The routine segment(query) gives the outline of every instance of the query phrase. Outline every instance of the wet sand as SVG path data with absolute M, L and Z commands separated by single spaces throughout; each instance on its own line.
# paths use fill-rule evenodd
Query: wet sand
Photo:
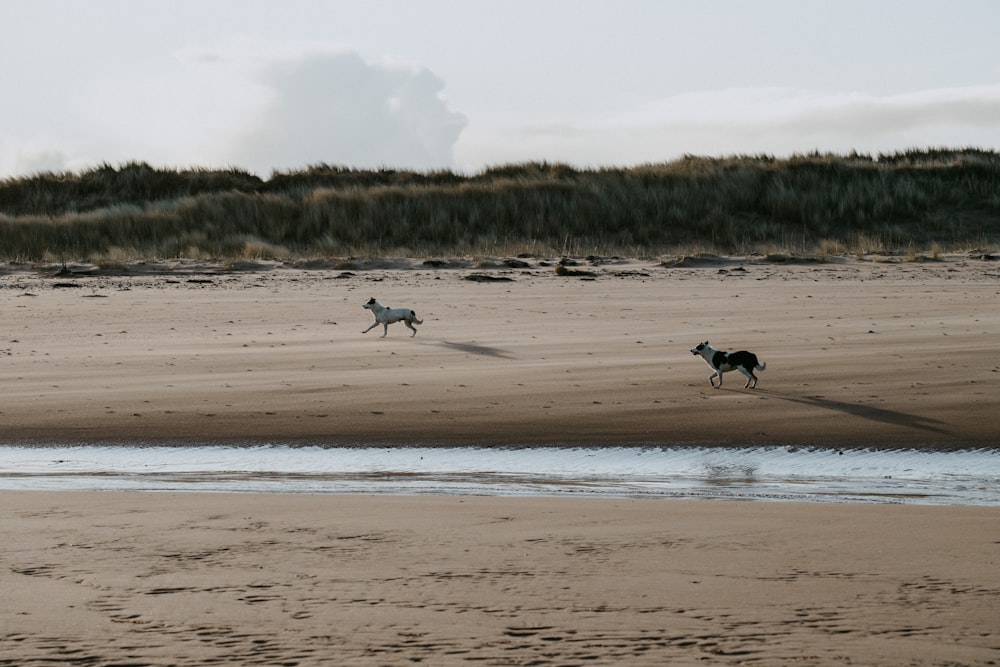
M 449 269 L 365 267 L 350 271 L 259 266 L 234 273 L 183 265 L 113 275 L 46 276 L 13 266 L 0 279 L 0 300 L 6 313 L 2 438 L 7 444 L 90 443 L 546 444 L 799 445 L 960 448 L 996 446 L 1000 423 L 1000 267 L 994 262 L 959 257 L 940 262 L 846 262 L 799 265 L 714 261 L 674 266 L 639 261 L 579 267 L 594 276 L 557 276 L 551 265 Z M 543 665 L 784 664 L 1000 665 L 1000 515 L 997 508 L 552 498 L 21 492 L 1 492 L 0 664 L 326 664 Z M 709 368 L 687 350 L 705 339 L 722 348 L 754 350 L 767 364 L 757 390 L 746 391 L 734 373 L 721 390 L 708 387 Z M 390 306 L 412 306 L 425 321 L 415 339 L 397 324 L 384 340 L 361 332 L 370 321 L 360 305 L 373 296 Z M 467 280 L 473 273 L 511 281 Z
M 489 664 L 494 665 L 747 665 L 987 665 L 1000 663 L 1000 515 L 995 508 L 683 501 L 298 495 L 2 492 L 4 537 L 0 573 L 0 664 L 309 665 Z

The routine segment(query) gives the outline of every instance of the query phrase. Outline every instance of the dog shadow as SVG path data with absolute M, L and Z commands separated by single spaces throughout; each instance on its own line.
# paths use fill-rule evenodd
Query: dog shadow
M 438 344 L 449 349 L 465 353 L 507 359 L 515 358 L 509 352 L 500 348 L 469 343 L 445 341 L 439 341 Z
M 806 396 L 789 394 L 769 389 L 755 389 L 754 393 L 762 394 L 774 398 L 800 404 L 839 412 L 863 419 L 899 426 L 903 426 L 941 435 L 951 435 L 951 432 L 938 426 L 944 422 L 903 412 L 854 403 L 833 400 L 815 396 Z

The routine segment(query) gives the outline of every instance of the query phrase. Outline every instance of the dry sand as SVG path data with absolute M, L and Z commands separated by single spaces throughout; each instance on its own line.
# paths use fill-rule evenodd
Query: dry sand
M 8 442 L 308 442 L 338 444 L 641 443 L 947 446 L 995 445 L 1000 418 L 1000 263 L 954 257 L 942 262 L 862 262 L 792 265 L 716 262 L 688 269 L 638 262 L 579 267 L 597 273 L 596 280 L 561 276 L 535 260 L 529 269 L 298 270 L 199 273 L 180 265 L 149 275 L 46 277 L 25 270 L 0 276 L 0 306 L 7 315 L 3 346 L 5 386 L 0 440 Z M 756 391 L 744 391 L 742 375 L 727 374 L 723 390 L 709 388 L 707 365 L 688 350 L 706 339 L 722 349 L 752 349 L 768 364 Z M 400 324 L 362 335 L 372 316 L 360 306 L 372 296 L 391 306 L 413 307 L 424 321 L 416 338 Z M 485 273 L 511 282 L 473 282 L 467 276 Z
M 815 444 L 835 446 L 997 447 L 1000 422 L 1000 264 L 954 256 L 938 263 L 849 261 L 800 265 L 714 261 L 674 267 L 654 262 L 604 263 L 589 277 L 561 276 L 534 259 L 528 269 L 363 268 L 350 272 L 268 267 L 230 273 L 188 264 L 133 268 L 125 275 L 50 276 L 12 265 L 0 279 L 0 302 L 4 308 L 2 442 L 17 443 L 258 442 L 349 444 Z M 747 664 L 1000 665 L 1000 509 L 991 508 L 582 499 L 0 492 L 0 665 L 408 664 L 581 665 Z M 721 348 L 754 350 L 768 364 L 753 392 L 731 373 L 720 391 L 708 387 L 709 368 L 687 350 L 706 338 Z M 388 305 L 413 307 L 425 321 L 415 339 L 398 323 L 380 340 L 361 304 L 373 295 Z M 470 272 L 512 279 L 508 282 L 470 282 Z

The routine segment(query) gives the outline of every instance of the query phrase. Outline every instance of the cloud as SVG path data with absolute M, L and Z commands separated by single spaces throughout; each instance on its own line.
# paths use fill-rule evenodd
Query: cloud
M 746 130 L 775 127 L 805 127 L 816 130 L 849 132 L 862 128 L 878 129 L 922 126 L 943 122 L 954 122 L 993 126 L 1000 125 L 1000 86 L 979 86 L 973 87 L 933 90 L 886 96 L 781 88 L 732 89 L 714 92 L 686 94 L 651 104 L 632 112 L 626 112 L 595 125 L 609 127 L 622 126 L 669 127 L 679 129 L 709 129 L 725 124 Z
M 471 126 L 456 151 L 461 163 L 475 153 L 493 153 L 495 163 L 541 158 L 591 166 L 669 161 L 687 153 L 714 155 L 767 153 L 781 155 L 814 151 L 879 153 L 915 147 L 935 146 L 1000 148 L 1000 86 L 970 86 L 882 96 L 784 88 L 750 88 L 681 94 L 602 118 L 528 123 L 496 129 Z
M 157 64 L 144 63 L 141 69 L 108 71 L 78 87 L 54 105 L 64 112 L 58 121 L 25 115 L 5 124 L 5 134 L 0 137 L 0 176 L 49 170 L 80 169 L 103 162 L 116 163 L 135 160 L 170 166 L 236 166 L 267 176 L 271 171 L 301 168 L 319 162 L 358 167 L 397 167 L 423 170 L 454 167 L 453 148 L 466 123 L 465 117 L 449 109 L 443 94 L 445 83 L 425 67 L 408 62 L 366 60 L 355 51 L 323 45 L 286 45 L 271 47 L 243 42 L 216 49 L 185 50 Z
M 448 107 L 444 81 L 424 66 L 410 62 L 366 59 L 357 51 L 323 43 L 262 43 L 242 39 L 211 48 L 194 48 L 137 62 L 121 60 L 114 69 L 88 68 L 90 79 L 46 83 L 41 97 L 30 105 L 0 107 L 0 177 L 46 170 L 78 170 L 103 162 L 115 163 L 137 160 L 168 166 L 243 167 L 266 177 L 273 170 L 299 169 L 319 162 L 363 168 L 392 167 L 424 170 L 456 167 L 472 172 L 491 165 L 532 160 L 564 161 L 581 166 L 625 165 L 672 160 L 686 153 L 712 155 L 769 153 L 777 156 L 813 151 L 874 153 L 930 146 L 1000 148 L 1000 85 L 954 87 L 890 95 L 788 88 L 742 88 L 684 93 L 598 116 L 582 111 L 576 117 L 496 118 L 485 108 L 470 119 Z
M 427 69 L 418 65 L 388 61 L 371 63 L 352 51 L 307 51 L 265 62 L 254 68 L 253 78 L 269 93 L 269 99 L 258 111 L 257 119 L 233 142 L 232 153 L 239 162 L 262 167 L 294 168 L 318 162 L 359 167 L 403 167 L 423 170 L 454 166 L 453 148 L 466 124 L 465 117 L 448 109 L 442 94 L 444 82 Z
M 5 174 L 50 172 L 63 171 L 66 167 L 68 160 L 64 151 L 54 142 L 50 138 L 44 137 L 21 138 L 10 136 L 0 139 L 0 178 Z

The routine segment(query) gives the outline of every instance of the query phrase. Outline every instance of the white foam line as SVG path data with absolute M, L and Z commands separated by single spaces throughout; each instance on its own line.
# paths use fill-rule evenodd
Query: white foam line
M 760 499 L 867 500 L 1000 505 L 1000 453 L 996 450 L 964 450 L 960 451 L 852 449 L 848 450 L 772 447 L 748 448 L 556 448 L 339 448 L 271 446 L 235 447 L 83 446 L 69 447 L 0 447 L 0 489 L 120 489 L 342 493 L 346 492 L 629 495 L 671 497 L 752 497 Z

